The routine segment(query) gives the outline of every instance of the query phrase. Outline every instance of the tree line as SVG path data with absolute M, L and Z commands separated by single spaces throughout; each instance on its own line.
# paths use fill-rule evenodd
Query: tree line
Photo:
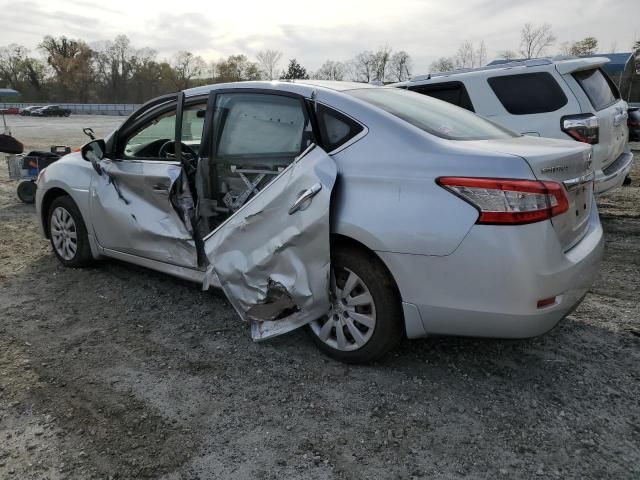
M 296 79 L 350 80 L 360 82 L 395 82 L 409 79 L 413 72 L 413 63 L 410 55 L 404 50 L 394 51 L 388 44 L 375 50 L 364 50 L 347 62 L 326 60 L 317 71 L 309 71 L 294 58 L 290 59 L 282 70 L 283 56 L 282 51 L 267 49 L 259 51 L 253 60 L 243 54 L 235 54 L 212 62 L 187 51 L 181 51 L 168 59 L 159 59 L 156 51 L 150 48 L 136 48 L 126 35 L 118 35 L 114 40 L 90 44 L 82 40 L 65 37 L 45 36 L 34 52 L 21 45 L 13 44 L 0 48 L 0 86 L 19 90 L 23 101 L 122 103 L 140 103 L 161 94 L 207 84 L 251 80 Z M 512 50 L 502 50 L 498 55 L 504 59 L 533 58 L 548 55 L 557 40 L 549 24 L 535 25 L 528 23 L 522 27 L 519 48 Z M 462 41 L 454 55 L 437 59 L 430 67 L 431 72 L 478 67 L 487 64 L 487 45 L 483 42 Z M 582 55 L 595 53 L 598 49 L 598 40 L 592 36 L 581 40 L 561 43 L 556 53 L 567 55 Z M 636 42 L 633 49 L 640 54 L 640 42 Z
M 122 103 L 139 103 L 161 94 L 207 84 L 251 80 L 298 79 L 349 80 L 367 82 L 377 80 L 381 82 L 400 81 L 410 78 L 412 65 L 410 55 L 404 51 L 394 51 L 389 45 L 374 51 L 362 51 L 350 62 L 326 60 L 317 71 L 308 71 L 293 57 L 281 71 L 283 53 L 277 50 L 261 50 L 253 60 L 241 53 L 214 61 L 208 61 L 190 52 L 181 51 L 168 59 L 159 59 L 156 51 L 150 48 L 136 48 L 125 34 L 114 39 L 89 45 L 86 41 L 64 37 L 45 36 L 34 52 L 21 45 L 14 44 L 0 47 L 0 85 L 19 90 L 23 101 Z
M 551 52 L 552 48 L 556 45 L 557 39 L 550 24 L 535 25 L 527 22 L 520 30 L 520 43 L 518 49 L 506 49 L 498 52 L 498 58 L 509 60 L 536 58 L 551 54 L 566 56 L 592 55 L 598 52 L 599 41 L 594 37 L 590 36 L 578 41 L 567 41 L 560 43 L 556 52 Z M 453 56 L 439 58 L 430 65 L 430 72 L 439 72 L 478 67 L 485 65 L 487 61 L 487 49 L 484 41 L 480 41 L 478 45 L 470 41 L 463 41 Z M 634 43 L 633 51 L 640 57 L 640 40 Z M 617 45 L 613 44 L 608 53 L 615 53 Z

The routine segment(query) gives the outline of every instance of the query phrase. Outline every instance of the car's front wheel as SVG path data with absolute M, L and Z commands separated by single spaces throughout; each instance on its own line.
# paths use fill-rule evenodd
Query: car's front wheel
M 52 247 L 55 254 L 62 264 L 69 267 L 81 267 L 89 265 L 93 259 L 91 253 L 86 227 L 79 210 L 74 201 L 68 196 L 62 196 L 55 199 L 52 203 L 49 210 L 48 219 L 49 234 Z
M 333 358 L 348 363 L 366 363 L 378 359 L 394 347 L 403 336 L 403 318 L 400 299 L 396 286 L 383 264 L 372 254 L 351 246 L 337 246 L 332 253 L 332 266 L 330 286 L 331 308 L 327 315 L 313 322 L 309 326 L 314 340 L 321 350 Z

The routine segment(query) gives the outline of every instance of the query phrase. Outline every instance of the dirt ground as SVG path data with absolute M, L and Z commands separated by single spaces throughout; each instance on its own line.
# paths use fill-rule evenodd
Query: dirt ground
M 606 237 L 606 252 L 599 279 L 582 305 L 555 329 L 542 337 L 524 341 L 435 338 L 406 342 L 380 363 L 369 366 L 345 366 L 321 355 L 303 330 L 262 344 L 254 344 L 221 292 L 202 292 L 197 285 L 110 260 L 86 270 L 64 269 L 38 231 L 34 206 L 20 203 L 3 164 L 0 170 L 0 478 L 35 479 L 275 479 L 548 478 L 639 479 L 640 470 L 640 162 L 637 158 L 632 185 L 599 200 Z M 57 143 L 82 143 L 81 127 L 91 125 L 101 135 L 113 129 L 123 118 L 73 116 L 69 119 L 10 119 L 14 134 L 32 148 Z

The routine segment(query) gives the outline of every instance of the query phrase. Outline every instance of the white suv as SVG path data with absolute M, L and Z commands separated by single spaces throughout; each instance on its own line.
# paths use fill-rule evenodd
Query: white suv
M 596 177 L 595 192 L 602 193 L 621 185 L 630 169 L 633 158 L 628 146 L 627 103 L 621 99 L 617 88 L 600 67 L 607 62 L 607 58 L 596 57 L 558 60 L 540 59 L 517 61 L 474 69 L 461 70 L 418 76 L 411 80 L 393 85 L 437 98 L 470 110 L 512 130 L 527 135 L 565 139 L 572 138 L 592 145 L 593 151 L 592 161 Z

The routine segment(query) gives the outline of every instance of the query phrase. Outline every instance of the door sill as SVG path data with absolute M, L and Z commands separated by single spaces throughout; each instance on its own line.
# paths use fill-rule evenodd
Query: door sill
M 186 280 L 202 284 L 205 274 L 205 270 L 189 268 L 168 263 L 145 258 L 131 254 L 103 248 L 101 254 L 105 256 L 147 268 Z M 211 285 L 216 287 L 219 285 Z

